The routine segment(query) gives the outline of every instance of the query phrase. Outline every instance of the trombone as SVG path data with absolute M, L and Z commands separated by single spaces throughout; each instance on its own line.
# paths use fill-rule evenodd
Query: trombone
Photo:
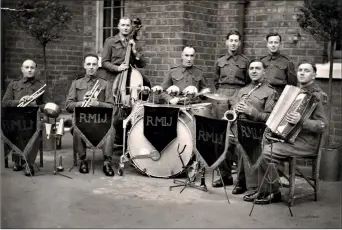
M 90 103 L 93 98 L 97 99 L 97 98 L 100 93 L 102 89 L 99 89 L 98 91 L 99 84 L 99 80 L 97 80 L 91 91 L 90 91 L 85 94 L 84 99 L 85 99 L 81 106 L 82 107 L 88 107 Z
M 26 99 L 19 103 L 17 107 L 25 107 L 35 100 L 45 92 L 44 87 L 45 89 L 46 85 L 45 83 L 43 86 L 34 93 L 31 95 Z

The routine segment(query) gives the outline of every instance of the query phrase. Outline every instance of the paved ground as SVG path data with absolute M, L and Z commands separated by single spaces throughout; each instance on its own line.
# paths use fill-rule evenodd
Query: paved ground
M 95 174 L 83 175 L 79 173 L 77 167 L 69 173 L 68 170 L 72 164 L 72 160 L 70 136 L 66 135 L 63 139 L 63 149 L 58 152 L 58 156 L 62 155 L 66 174 L 73 177 L 72 181 L 61 176 L 47 175 L 35 177 L 35 184 L 21 172 L 14 172 L 10 169 L 2 169 L 1 178 L 1 228 L 341 228 L 341 182 L 322 182 L 321 201 L 315 202 L 310 199 L 299 200 L 292 209 L 294 217 L 290 216 L 285 203 L 280 203 L 255 207 L 251 217 L 248 215 L 253 204 L 244 202 L 241 195 L 231 195 L 232 186 L 227 187 L 231 205 L 226 201 L 223 188 L 214 188 L 210 187 L 211 175 L 207 175 L 206 183 L 209 189 L 208 193 L 189 188 L 180 194 L 178 188 L 169 192 L 169 186 L 173 183 L 171 179 L 157 179 L 144 176 L 131 167 L 127 167 L 123 177 L 117 176 L 110 178 L 105 177 L 101 170 L 101 154 L 97 154 L 96 169 Z M 46 172 L 52 169 L 53 157 L 52 152 L 45 152 L 44 159 L 45 166 L 41 170 Z M 298 181 L 302 190 L 309 189 L 302 181 Z

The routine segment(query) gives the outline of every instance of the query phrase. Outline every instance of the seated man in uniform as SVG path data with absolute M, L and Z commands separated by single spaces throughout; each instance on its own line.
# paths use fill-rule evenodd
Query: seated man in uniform
M 268 164 L 271 160 L 271 149 L 272 151 L 272 161 L 278 165 L 283 162 L 281 161 L 289 156 L 301 156 L 312 155 L 316 150 L 319 143 L 319 137 L 326 130 L 327 120 L 324 111 L 324 107 L 323 103 L 325 100 L 326 94 L 314 82 L 316 75 L 316 67 L 314 63 L 302 61 L 299 65 L 297 72 L 297 78 L 299 85 L 299 87 L 306 91 L 315 95 L 320 100 L 310 117 L 302 124 L 302 129 L 295 140 L 292 144 L 284 142 L 276 142 L 272 144 L 266 138 L 272 133 L 268 130 L 265 131 L 264 140 L 263 138 L 264 143 L 262 156 L 262 160 L 259 166 L 259 176 L 258 187 L 262 186 L 258 195 L 256 191 L 252 193 L 244 196 L 244 200 L 250 202 L 255 201 L 256 204 L 268 204 L 271 202 L 276 202 L 281 201 L 281 194 L 279 190 L 279 182 L 272 184 L 266 181 L 261 186 L 262 178 L 264 177 Z M 301 119 L 301 114 L 293 111 L 286 114 L 286 121 L 295 126 Z M 274 181 L 278 178 L 270 178 L 270 181 Z M 271 175 L 275 176 L 277 174 L 273 172 Z
M 167 90 L 171 86 L 177 86 L 180 92 L 188 92 L 188 93 L 196 91 L 199 92 L 205 89 L 208 93 L 210 91 L 207 87 L 207 81 L 202 70 L 199 68 L 194 66 L 194 62 L 196 54 L 195 48 L 191 46 L 184 46 L 181 56 L 182 58 L 182 65 L 172 68 L 169 72 L 162 85 L 163 90 Z M 183 103 L 180 97 L 172 97 L 165 92 L 161 95 L 163 99 L 171 104 Z M 198 97 L 197 100 L 192 98 L 191 103 L 199 102 Z
M 38 79 L 36 77 L 37 64 L 32 60 L 28 59 L 23 62 L 21 69 L 22 73 L 22 77 L 18 79 L 11 82 L 8 86 L 5 94 L 2 101 L 2 105 L 5 107 L 17 107 L 21 102 L 26 101 L 29 97 L 44 85 L 44 83 Z M 25 175 L 30 177 L 30 170 L 32 175 L 34 175 L 34 169 L 32 165 L 35 161 L 38 152 L 39 146 L 39 137 L 32 146 L 31 152 L 29 150 L 26 156 L 25 156 L 28 162 L 28 167 L 25 167 Z M 39 106 L 41 111 L 42 111 L 45 105 L 49 100 L 46 91 L 42 95 L 35 100 L 31 102 L 28 106 L 32 107 L 35 106 Z M 22 170 L 22 166 L 19 159 L 17 159 L 13 168 L 14 171 L 18 171 Z
M 107 80 L 100 78 L 96 75 L 98 67 L 98 56 L 94 54 L 87 54 L 84 58 L 84 67 L 86 71 L 86 75 L 77 79 L 73 81 L 68 94 L 66 102 L 66 110 L 71 113 L 73 112 L 75 107 L 81 107 L 85 99 L 84 97 L 87 92 L 92 90 L 93 87 L 97 80 L 99 81 L 99 88 L 101 91 L 97 98 L 93 98 L 89 104 L 89 106 L 93 107 L 97 107 L 114 108 L 114 101 L 112 93 L 111 85 Z M 114 172 L 111 165 L 112 155 L 112 148 L 115 134 L 110 134 L 102 148 L 104 156 L 103 172 L 104 172 L 106 176 L 114 176 Z M 84 142 L 75 131 L 73 134 L 73 142 L 74 148 L 77 152 L 81 160 L 79 171 L 82 173 L 89 173 L 88 164 L 86 158 L 86 146 Z
M 263 62 L 257 59 L 250 61 L 248 68 L 248 73 L 251 80 L 251 83 L 239 90 L 236 100 L 237 103 L 234 107 L 238 117 L 254 121 L 262 122 L 266 122 L 266 121 L 274 107 L 277 94 L 273 87 L 268 84 L 265 78 L 265 67 Z M 232 192 L 234 194 L 240 194 L 245 192 L 247 187 L 243 160 L 239 171 L 237 185 Z M 230 129 L 235 137 L 231 138 L 229 150 L 238 155 L 238 157 L 242 157 L 239 152 L 235 150 L 235 142 L 237 138 L 237 130 L 236 121 L 234 121 Z M 228 158 L 219 166 L 221 171 L 229 170 L 229 160 Z M 232 185 L 232 180 L 231 176 L 223 176 L 223 182 L 227 185 Z M 213 183 L 213 187 L 221 187 L 223 186 L 221 178 Z M 247 182 L 251 181 L 247 175 Z

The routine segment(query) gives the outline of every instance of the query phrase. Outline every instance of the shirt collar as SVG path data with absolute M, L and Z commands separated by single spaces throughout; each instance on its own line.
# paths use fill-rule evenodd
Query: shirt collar
M 184 73 L 186 71 L 190 72 L 191 74 L 193 70 L 193 66 L 189 67 L 187 67 L 183 65 L 181 67 L 181 72 Z
M 227 56 L 227 60 L 228 60 L 232 57 L 234 60 L 235 62 L 237 60 L 239 55 L 238 51 L 236 52 L 235 52 L 232 54 L 228 53 Z
M 269 57 L 270 61 L 272 58 L 274 60 L 278 58 L 279 56 L 280 58 L 280 52 L 276 52 L 276 53 L 269 54 Z
M 96 74 L 92 76 L 88 75 L 85 75 L 85 78 L 87 82 L 96 80 L 97 78 Z
M 32 84 L 36 81 L 35 77 L 30 78 L 24 77 L 23 76 L 23 81 L 24 83 L 31 82 Z

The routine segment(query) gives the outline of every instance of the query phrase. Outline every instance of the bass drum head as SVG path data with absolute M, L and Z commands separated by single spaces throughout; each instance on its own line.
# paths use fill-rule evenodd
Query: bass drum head
M 132 161 L 135 167 L 144 173 L 150 176 L 155 177 L 164 178 L 173 177 L 178 175 L 184 171 L 183 166 L 179 157 L 177 150 L 178 144 L 180 144 L 179 151 L 181 151 L 184 147 L 186 145 L 185 151 L 181 154 L 185 167 L 189 164 L 193 154 L 193 142 L 191 132 L 187 126 L 182 119 L 178 119 L 177 124 L 177 137 L 167 146 L 164 149 L 160 154 L 160 159 L 156 161 L 150 158 L 138 159 L 133 159 Z M 127 144 L 129 153 L 131 158 L 136 156 L 143 155 L 151 153 L 155 149 L 151 143 L 145 137 L 143 132 L 144 128 L 143 121 L 143 117 L 142 117 L 136 121 L 128 135 L 128 139 Z

